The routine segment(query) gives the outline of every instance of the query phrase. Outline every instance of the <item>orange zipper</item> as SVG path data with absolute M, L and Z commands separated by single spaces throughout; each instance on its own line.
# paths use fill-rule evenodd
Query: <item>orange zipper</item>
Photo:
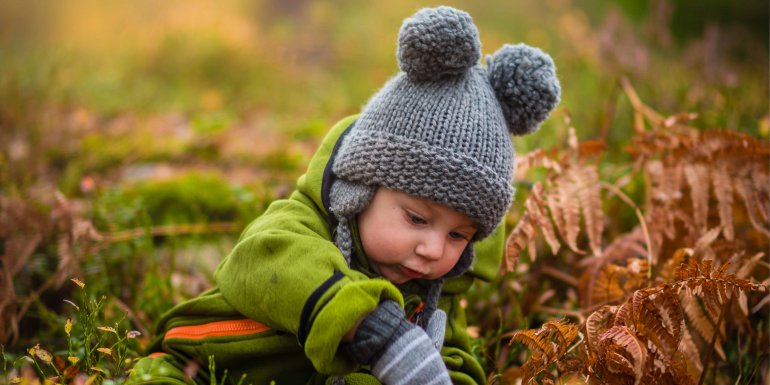
M 242 319 L 240 320 L 233 320 L 217 321 L 199 325 L 182 326 L 173 328 L 166 332 L 164 340 L 174 338 L 197 339 L 203 339 L 209 337 L 243 335 L 260 333 L 271 329 L 270 328 L 251 319 Z

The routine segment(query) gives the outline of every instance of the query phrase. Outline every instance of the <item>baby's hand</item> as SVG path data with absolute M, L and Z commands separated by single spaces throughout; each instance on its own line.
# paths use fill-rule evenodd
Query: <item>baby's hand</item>
M 387 385 L 400 384 L 452 384 L 447 369 L 435 344 L 443 344 L 445 317 L 444 311 L 441 330 L 436 329 L 437 333 L 434 341 L 427 333 L 417 326 L 406 321 L 403 309 L 395 301 L 385 301 L 369 314 L 359 326 L 355 334 L 354 342 L 344 347 L 352 359 L 362 364 L 370 365 L 372 373 L 382 382 Z M 431 320 L 442 318 L 437 311 Z
M 437 309 L 433 314 L 430 319 L 427 326 L 426 331 L 432 342 L 435 348 L 440 352 L 443 345 L 445 336 L 447 315 L 443 310 Z

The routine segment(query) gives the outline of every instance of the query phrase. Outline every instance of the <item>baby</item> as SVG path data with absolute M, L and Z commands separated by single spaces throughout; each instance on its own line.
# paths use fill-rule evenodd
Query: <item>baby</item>
M 334 384 L 414 384 L 485 383 L 485 372 L 471 354 L 464 313 L 459 300 L 475 278 L 490 279 L 497 271 L 503 251 L 504 228 L 500 224 L 512 202 L 513 149 L 510 136 L 534 132 L 558 103 L 560 90 L 552 59 L 540 50 L 520 44 L 503 46 L 481 66 L 478 31 L 467 13 L 448 7 L 423 9 L 404 21 L 400 31 L 397 54 L 401 71 L 371 98 L 359 115 L 343 119 L 331 129 L 289 198 L 273 202 L 265 213 L 251 223 L 215 273 L 215 288 L 172 309 L 158 321 L 158 336 L 149 351 L 153 352 L 135 365 L 131 379 L 180 384 L 208 383 L 214 375 L 221 381 L 226 369 L 228 381 L 249 384 Z

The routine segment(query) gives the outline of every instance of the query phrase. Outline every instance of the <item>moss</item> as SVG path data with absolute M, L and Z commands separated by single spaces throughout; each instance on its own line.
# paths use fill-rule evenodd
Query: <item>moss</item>
M 261 194 L 254 193 L 241 186 L 233 186 L 219 174 L 202 172 L 192 172 L 164 180 L 140 182 L 125 188 L 124 192 L 126 196 L 140 199 L 153 224 L 196 223 L 207 222 L 244 220 L 247 215 L 254 215 L 263 206 Z

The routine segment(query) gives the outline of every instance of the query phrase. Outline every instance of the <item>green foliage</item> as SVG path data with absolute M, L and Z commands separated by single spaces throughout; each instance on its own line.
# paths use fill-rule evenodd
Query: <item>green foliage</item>
M 251 202 L 238 202 L 239 198 L 233 191 L 226 180 L 217 174 L 197 173 L 193 173 L 166 180 L 140 182 L 124 189 L 124 194 L 130 199 L 135 198 L 141 200 L 153 224 L 194 223 L 202 221 L 234 220 L 238 213 L 238 205 Z
M 127 329 L 125 315 L 116 319 L 111 323 L 103 323 L 105 319 L 104 312 L 106 297 L 102 296 L 98 298 L 86 288 L 86 284 L 80 280 L 72 279 L 78 288 L 80 299 L 77 303 L 69 300 L 64 301 L 71 307 L 64 315 L 57 317 L 57 328 L 66 338 L 66 349 L 53 346 L 47 347 L 58 349 L 51 351 L 38 344 L 26 350 L 26 354 L 16 359 L 3 353 L 2 379 L 11 383 L 32 383 L 57 380 L 64 383 L 83 381 L 98 381 L 111 380 L 121 382 L 127 377 L 128 373 L 138 355 L 136 340 L 143 334 L 138 331 Z

